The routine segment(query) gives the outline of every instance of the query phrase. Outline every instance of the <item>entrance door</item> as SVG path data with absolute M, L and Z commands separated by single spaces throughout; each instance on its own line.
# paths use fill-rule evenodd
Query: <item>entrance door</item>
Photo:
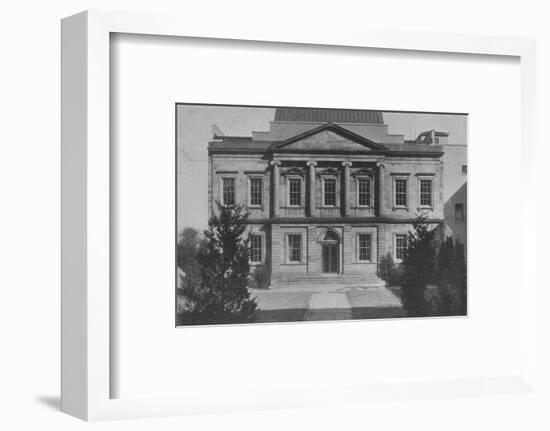
M 323 273 L 339 273 L 339 248 L 338 244 L 322 244 L 323 269 Z

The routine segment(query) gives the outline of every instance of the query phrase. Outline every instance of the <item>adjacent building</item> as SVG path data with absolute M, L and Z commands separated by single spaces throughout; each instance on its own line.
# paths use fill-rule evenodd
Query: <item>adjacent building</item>
M 282 285 L 310 283 L 358 283 L 376 285 L 384 284 L 377 276 L 379 262 L 389 254 L 398 263 L 403 257 L 407 232 L 412 229 L 412 223 L 417 214 L 424 214 L 434 227 L 443 225 L 447 210 L 444 186 L 444 155 L 448 134 L 429 130 L 413 142 L 405 141 L 403 136 L 389 133 L 381 111 L 278 108 L 267 132 L 252 132 L 251 136 L 226 136 L 216 128 L 209 146 L 209 203 L 211 212 L 216 210 L 216 200 L 225 205 L 243 204 L 249 211 L 251 265 L 265 264 L 271 274 L 271 285 L 274 289 Z

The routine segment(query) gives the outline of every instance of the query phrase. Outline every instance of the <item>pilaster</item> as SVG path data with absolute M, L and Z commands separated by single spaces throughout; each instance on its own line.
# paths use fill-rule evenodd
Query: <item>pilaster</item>
M 308 161 L 307 164 L 309 171 L 309 177 L 308 210 L 308 215 L 311 217 L 315 216 L 315 166 L 317 166 L 317 162 L 313 161 Z

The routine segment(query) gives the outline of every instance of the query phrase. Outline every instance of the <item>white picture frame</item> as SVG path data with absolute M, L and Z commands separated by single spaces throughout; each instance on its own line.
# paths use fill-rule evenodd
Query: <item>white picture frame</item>
M 532 183 L 535 158 L 535 44 L 533 40 L 519 38 L 361 30 L 330 32 L 313 26 L 281 29 L 280 25 L 267 21 L 248 27 L 233 26 L 231 22 L 208 27 L 192 16 L 176 17 L 135 13 L 88 11 L 63 19 L 62 25 L 62 360 L 61 408 L 66 413 L 87 420 L 102 420 L 287 407 L 324 405 L 336 399 L 362 401 L 392 399 L 397 389 L 401 399 L 413 399 L 538 391 L 539 371 L 536 366 L 537 321 L 536 300 L 538 285 L 528 277 L 535 272 L 534 259 L 522 258 L 521 320 L 523 371 L 521 375 L 424 383 L 404 383 L 397 385 L 385 385 L 302 388 L 277 391 L 264 391 L 259 384 L 256 392 L 245 396 L 212 398 L 208 404 L 200 397 L 133 399 L 111 399 L 110 374 L 116 372 L 109 360 L 112 351 L 117 349 L 117 339 L 110 337 L 110 239 L 110 139 L 109 106 L 110 101 L 109 68 L 110 64 L 109 41 L 112 33 L 228 39 L 352 47 L 366 47 L 413 51 L 482 54 L 519 57 L 521 62 L 521 144 L 522 148 L 521 181 L 526 186 Z M 521 200 L 521 213 L 524 221 L 521 232 L 525 249 L 536 250 L 536 189 L 526 187 Z

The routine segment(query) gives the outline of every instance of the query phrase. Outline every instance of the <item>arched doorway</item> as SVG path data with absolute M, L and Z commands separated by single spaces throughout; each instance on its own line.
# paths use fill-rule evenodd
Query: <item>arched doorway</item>
M 336 274 L 340 272 L 340 243 L 338 235 L 333 231 L 327 230 L 323 237 L 321 241 L 322 257 L 322 272 L 329 274 Z

